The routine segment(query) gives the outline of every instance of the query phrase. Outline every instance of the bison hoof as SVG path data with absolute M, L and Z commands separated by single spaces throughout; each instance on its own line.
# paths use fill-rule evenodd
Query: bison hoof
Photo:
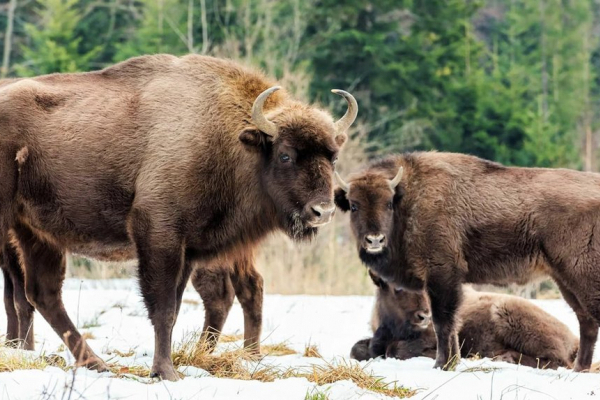
M 171 364 L 170 366 L 157 367 L 153 367 L 150 376 L 152 378 L 158 378 L 164 380 L 173 381 L 177 381 L 181 379 L 178 373 Z
M 99 358 L 97 358 L 93 357 L 82 363 L 80 365 L 86 368 L 97 371 L 98 372 L 105 372 L 109 371 L 109 370 L 108 366 L 104 363 L 104 361 Z
M 578 363 L 576 363 L 573 369 L 574 372 L 589 372 L 590 370 L 590 366 L 585 366 L 581 365 Z

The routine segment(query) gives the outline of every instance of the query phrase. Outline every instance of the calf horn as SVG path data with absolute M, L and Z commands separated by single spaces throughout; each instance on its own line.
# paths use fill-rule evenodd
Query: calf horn
M 403 174 L 403 167 L 401 166 L 398 171 L 398 172 L 395 177 L 391 180 L 388 180 L 388 183 L 391 190 L 394 191 L 397 186 L 401 181 Z
M 339 172 L 335 171 L 334 174 L 339 186 L 344 190 L 344 192 L 348 193 L 349 189 L 349 184 L 344 181 L 338 173 Z
M 341 96 L 346 100 L 348 104 L 348 108 L 344 116 L 335 123 L 336 136 L 340 134 L 345 133 L 355 120 L 357 116 L 358 112 L 358 105 L 356 99 L 349 93 L 343 90 L 333 89 L 332 92 Z
M 274 86 L 262 92 L 256 99 L 252 107 L 252 113 L 251 117 L 253 123 L 259 130 L 272 137 L 275 137 L 277 134 L 277 129 L 276 125 L 265 117 L 263 113 L 263 105 L 269 96 L 276 91 L 282 88 L 279 86 Z

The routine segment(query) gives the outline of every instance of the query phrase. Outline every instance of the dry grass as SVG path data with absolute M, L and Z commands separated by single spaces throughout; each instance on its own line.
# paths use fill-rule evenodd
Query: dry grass
M 219 342 L 225 343 L 229 343 L 239 341 L 244 339 L 244 338 L 243 334 L 241 334 L 231 335 L 221 334 L 219 338 Z
M 137 365 L 133 366 L 123 366 L 116 364 L 109 364 L 109 368 L 111 372 L 112 372 L 119 378 L 129 375 L 132 375 L 143 378 L 148 378 L 150 375 L 150 369 L 146 367 Z
M 350 380 L 360 387 L 367 390 L 398 398 L 407 398 L 414 395 L 417 391 L 398 386 L 394 383 L 385 383 L 382 378 L 377 377 L 366 371 L 357 364 L 353 363 L 329 364 L 323 365 L 313 365 L 311 372 L 296 374 L 293 376 L 303 377 L 319 385 L 329 384 L 344 380 Z
M 64 369 L 66 366 L 66 361 L 63 368 L 60 363 L 54 363 L 56 360 L 51 356 L 44 356 L 36 357 L 17 350 L 5 348 L 0 348 L 0 372 L 11 372 L 17 370 L 26 370 L 33 369 L 42 370 L 49 366 L 54 366 L 61 367 Z
M 194 332 L 176 346 L 172 356 L 175 367 L 192 366 L 204 369 L 215 377 L 246 380 L 256 380 L 264 382 L 271 382 L 277 379 L 284 379 L 294 377 L 301 377 L 320 385 L 330 384 L 344 380 L 350 380 L 361 388 L 390 396 L 401 398 L 406 398 L 414 395 L 415 391 L 399 386 L 394 383 L 386 383 L 380 378 L 374 376 L 355 363 L 348 363 L 317 365 L 294 369 L 290 368 L 284 369 L 274 366 L 262 364 L 262 358 L 251 354 L 241 348 L 217 354 L 211 354 L 207 352 L 206 345 L 198 341 L 200 335 Z M 296 354 L 286 343 L 273 345 L 262 345 L 263 351 L 270 355 Z M 316 346 L 308 344 L 303 354 L 320 357 Z M 317 394 L 317 398 L 325 398 Z M 307 397 L 313 395 L 307 393 Z
M 291 348 L 290 348 L 288 344 L 284 342 L 284 343 L 273 344 L 269 345 L 261 345 L 261 353 L 271 356 L 281 356 L 295 354 L 299 353 Z
M 184 366 L 192 366 L 206 370 L 213 376 L 233 379 L 250 380 L 256 380 L 270 382 L 277 378 L 277 374 L 272 367 L 258 365 L 257 367 L 250 369 L 246 361 L 256 360 L 258 358 L 243 349 L 237 349 L 225 352 L 219 354 L 209 353 L 206 342 L 200 341 L 201 334 L 197 332 L 190 334 L 180 343 L 175 348 L 172 354 L 172 357 L 175 367 Z
M 311 357 L 322 358 L 317 346 L 309 343 L 305 347 L 305 349 L 303 355 L 305 357 Z

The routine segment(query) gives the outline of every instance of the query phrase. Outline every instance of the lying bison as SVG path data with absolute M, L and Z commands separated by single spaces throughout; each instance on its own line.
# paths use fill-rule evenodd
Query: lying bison
M 533 367 L 555 368 L 562 367 L 572 367 L 579 345 L 579 341 L 566 325 L 527 300 L 514 296 L 492 293 L 478 292 L 469 287 L 464 287 L 464 300 L 457 313 L 460 326 L 458 334 L 462 358 L 476 355 Z M 372 327 L 374 334 L 372 338 L 359 341 L 352 349 L 351 357 L 360 360 L 364 360 L 380 356 L 404 359 L 419 356 L 436 357 L 436 337 L 429 318 L 429 305 L 428 296 L 423 292 L 411 292 L 391 287 L 374 274 L 370 274 L 377 287 L 376 303 L 373 314 Z
M 392 156 L 372 164 L 364 171 L 352 177 L 347 183 L 340 179 L 340 185 L 335 194 L 336 204 L 344 211 L 351 210 L 351 223 L 361 260 L 391 285 L 416 290 L 426 287 L 431 301 L 433 321 L 437 338 L 436 367 L 444 367 L 451 356 L 459 352 L 456 313 L 461 303 L 461 286 L 463 282 L 502 284 L 512 282 L 523 283 L 540 276 L 549 275 L 556 281 L 565 299 L 576 313 L 580 326 L 580 348 L 574 367 L 576 371 L 586 370 L 590 367 L 600 319 L 600 201 L 600 175 L 561 169 L 512 168 L 467 155 L 445 153 L 426 152 Z
M 67 251 L 103 260 L 139 259 L 139 283 L 155 332 L 155 349 L 152 374 L 167 379 L 178 379 L 171 361 L 171 336 L 185 286 L 196 262 L 201 265 L 217 258 L 245 254 L 269 233 L 280 229 L 296 240 L 313 238 L 320 226 L 329 222 L 334 212 L 332 175 L 337 155 L 346 139 L 346 131 L 357 115 L 356 100 L 346 92 L 336 91 L 349 102 L 347 114 L 335 123 L 327 112 L 294 100 L 265 76 L 229 61 L 194 55 L 180 57 L 160 55 L 135 58 L 100 71 L 80 74 L 58 74 L 14 81 L 0 88 L 0 177 L 0 243 L 17 242 L 23 263 L 27 298 L 63 339 L 80 364 L 103 370 L 107 367 L 86 344 L 65 311 L 60 295 Z

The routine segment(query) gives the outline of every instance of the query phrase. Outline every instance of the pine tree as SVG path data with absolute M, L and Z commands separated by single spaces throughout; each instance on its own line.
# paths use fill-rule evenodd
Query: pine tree
M 77 37 L 75 31 L 81 16 L 75 6 L 78 0 L 38 0 L 38 7 L 35 12 L 38 21 L 34 24 L 30 23 L 25 25 L 25 31 L 29 38 L 29 44 L 21 48 L 23 62 L 15 66 L 17 73 L 22 76 L 29 76 L 45 74 L 56 72 L 72 72 L 88 70 L 90 62 L 101 49 L 95 48 L 83 53 L 79 53 L 79 47 L 82 37 Z

